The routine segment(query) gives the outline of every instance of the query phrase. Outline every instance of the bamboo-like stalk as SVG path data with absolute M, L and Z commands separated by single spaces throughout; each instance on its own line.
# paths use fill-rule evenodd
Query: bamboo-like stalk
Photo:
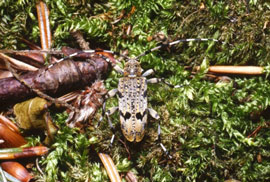
M 106 169 L 108 175 L 111 181 L 112 182 L 120 182 L 122 181 L 115 165 L 113 161 L 109 155 L 102 153 L 100 153 L 98 154 L 100 158 Z
M 6 148 L 15 147 L 19 147 L 27 143 L 25 139 L 18 133 L 12 130 L 4 124 L 0 123 L 0 137 L 4 142 L 0 144 L 0 148 Z
M 40 34 L 41 46 L 43 50 L 49 50 L 51 47 L 51 35 L 49 19 L 49 10 L 46 5 L 43 1 L 40 1 L 36 6 L 38 16 L 38 20 L 39 24 Z M 44 54 L 44 57 L 46 57 L 46 54 Z
M 20 147 L 16 148 L 6 148 L 0 149 L 0 154 L 7 153 L 16 153 L 24 151 L 23 150 L 23 148 L 18 148 Z
M 221 74 L 236 74 L 253 75 L 259 75 L 263 74 L 263 72 L 264 68 L 259 66 L 229 66 L 223 65 L 225 66 L 209 66 L 208 71 L 209 72 L 211 72 Z M 197 70 L 201 69 L 199 68 L 201 67 L 196 67 Z
M 208 70 L 208 71 L 217 73 L 232 74 L 239 74 L 254 75 L 258 75 L 263 74 L 263 69 L 265 68 L 258 66 L 210 66 Z
M 47 154 L 49 150 L 47 147 L 43 146 L 36 146 L 36 147 L 18 148 L 12 148 L 4 149 L 0 149 L 0 159 L 4 160 L 5 159 L 11 159 L 24 158 L 28 157 L 41 156 Z
M 4 124 L 12 130 L 18 133 L 20 133 L 19 129 L 14 123 L 4 116 L 0 114 L 0 123 Z
M 8 161 L 7 162 L 3 162 L 2 161 L 1 166 L 3 169 L 5 171 L 14 177 L 22 182 L 28 182 L 33 178 L 30 174 L 26 169 L 25 167 L 20 164 L 21 163 Z
M 5 171 L 3 171 L 6 178 L 8 180 L 11 182 L 21 182 L 21 180 L 19 180 Z

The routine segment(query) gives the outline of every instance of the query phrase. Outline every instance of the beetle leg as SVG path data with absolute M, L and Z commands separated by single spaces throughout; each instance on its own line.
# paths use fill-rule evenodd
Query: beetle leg
M 124 70 L 117 65 L 116 64 L 113 68 L 114 70 L 122 75 L 124 74 Z
M 162 143 L 161 140 L 161 134 L 160 121 L 160 117 L 157 112 L 153 109 L 152 108 L 148 108 L 149 113 L 151 116 L 152 117 L 157 120 L 158 120 L 158 140 L 159 144 L 164 152 L 170 159 L 173 158 L 169 155 L 168 151 Z
M 118 107 L 114 107 L 110 108 L 109 110 L 107 110 L 105 114 L 107 117 L 109 125 L 113 133 L 110 143 L 111 146 L 114 140 L 115 135 L 115 131 L 111 121 L 110 116 L 111 115 L 117 111 L 118 109 Z
M 148 111 L 151 116 L 152 117 L 157 120 L 161 119 L 160 118 L 160 117 L 157 112 L 153 109 L 152 108 L 148 108 Z
M 114 97 L 118 91 L 118 89 L 113 89 L 109 91 L 105 97 L 107 98 L 105 99 L 112 97 Z
M 102 106 L 102 115 L 98 122 L 97 127 L 99 126 L 104 117 L 106 108 L 106 99 L 111 98 L 109 97 L 113 97 L 117 94 L 118 90 L 119 89 L 113 89 L 111 90 L 106 94 L 105 99 Z
M 164 80 L 166 79 L 162 78 L 150 78 L 152 79 L 149 79 L 148 78 L 147 83 L 163 83 L 169 86 L 169 87 L 173 87 L 175 86 L 171 84 Z
M 151 75 L 155 72 L 154 71 L 153 69 L 150 69 L 146 71 L 142 74 L 142 77 L 146 77 Z
M 166 79 L 162 78 L 150 78 L 152 79 L 148 79 L 147 82 L 148 83 L 163 83 L 167 85 L 172 88 L 179 88 L 183 86 L 184 85 L 176 85 L 176 86 L 172 84 L 171 84 L 164 80 Z
M 162 144 L 161 139 L 160 135 L 161 136 L 160 122 L 158 124 L 158 138 L 159 144 L 166 155 L 171 159 L 173 158 L 171 157 L 173 156 L 169 155 L 168 149 L 167 151 L 166 147 Z

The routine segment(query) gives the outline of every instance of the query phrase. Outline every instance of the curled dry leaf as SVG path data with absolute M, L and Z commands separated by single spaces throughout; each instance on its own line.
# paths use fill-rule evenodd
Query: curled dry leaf
M 47 132 L 47 138 L 45 139 L 45 143 L 48 144 L 52 143 L 53 138 L 56 133 L 58 129 L 54 124 L 48 112 L 48 103 L 45 99 L 37 97 L 34 98 L 26 101 L 15 105 L 14 108 L 14 114 L 16 115 L 16 119 L 19 126 L 24 129 L 27 130 L 39 129 L 48 131 Z
M 18 124 L 20 128 L 27 129 L 43 129 L 46 127 L 46 123 L 44 122 L 44 118 L 43 116 L 47 109 L 47 101 L 44 99 L 37 97 L 36 98 L 28 100 L 24 102 L 16 104 L 14 107 L 14 113 L 16 116 L 16 121 Z
M 2 169 L 8 173 L 22 182 L 28 182 L 33 178 L 30 174 L 26 169 L 26 168 L 19 163 L 17 162 L 2 162 L 1 165 Z

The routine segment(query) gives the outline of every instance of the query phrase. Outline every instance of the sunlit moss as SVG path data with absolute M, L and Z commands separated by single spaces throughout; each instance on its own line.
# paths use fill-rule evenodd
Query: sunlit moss
M 128 50 L 130 57 L 135 56 L 144 51 L 155 46 L 158 42 L 153 38 L 156 33 L 163 33 L 171 40 L 182 38 L 216 38 L 225 42 L 224 44 L 209 42 L 182 43 L 167 50 L 157 51 L 141 58 L 143 70 L 154 68 L 157 77 L 162 77 L 174 84 L 184 84 L 180 89 L 173 89 L 163 85 L 149 85 L 149 105 L 159 112 L 161 117 L 162 141 L 169 150 L 174 159 L 168 160 L 157 144 L 157 122 L 150 118 L 145 139 L 140 143 L 135 145 L 126 143 L 131 155 L 128 161 L 129 156 L 124 146 L 118 139 L 125 140 L 120 131 L 118 113 L 112 117 L 113 123 L 116 127 L 116 140 L 110 149 L 109 144 L 112 134 L 105 120 L 98 129 L 92 129 L 96 122 L 83 134 L 65 127 L 63 115 L 59 115 L 57 123 L 60 129 L 55 143 L 51 146 L 52 150 L 48 156 L 43 158 L 40 164 L 46 176 L 39 176 L 40 180 L 45 179 L 49 181 L 83 181 L 88 178 L 94 181 L 103 181 L 108 179 L 101 163 L 98 159 L 97 152 L 105 151 L 112 156 L 119 169 L 123 174 L 129 170 L 135 171 L 140 181 L 222 181 L 233 178 L 242 181 L 269 181 L 270 156 L 269 143 L 269 101 L 270 97 L 269 80 L 264 76 L 249 77 L 243 76 L 230 76 L 231 82 L 215 82 L 207 77 L 204 71 L 195 75 L 184 66 L 194 67 L 202 64 L 205 57 L 210 65 L 246 65 L 265 66 L 265 72 L 269 74 L 270 46 L 269 15 L 270 3 L 263 1 L 249 1 L 249 7 L 242 1 L 223 0 L 189 1 L 165 1 L 161 0 L 133 1 L 114 0 L 108 1 L 97 1 L 47 0 L 51 15 L 50 19 L 54 42 L 54 48 L 59 48 L 65 45 L 72 47 L 78 47 L 77 41 L 71 36 L 70 30 L 80 30 L 92 48 L 102 48 L 120 51 Z M 26 48 L 19 38 L 27 38 L 39 45 L 39 34 L 34 1 L 10 1 L 0 2 L 0 49 L 7 48 L 11 49 Z M 115 88 L 120 77 L 113 71 L 105 82 L 107 89 Z M 117 105 L 117 99 L 109 99 L 107 107 Z M 248 137 L 258 126 L 262 126 L 261 130 L 255 135 Z M 126 33 L 130 27 L 131 31 Z

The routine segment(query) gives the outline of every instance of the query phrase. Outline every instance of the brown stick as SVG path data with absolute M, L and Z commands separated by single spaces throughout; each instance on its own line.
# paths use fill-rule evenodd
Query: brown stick
M 53 98 L 50 96 L 46 94 L 45 94 L 39 90 L 34 88 L 22 79 L 20 77 L 14 69 L 13 69 L 8 61 L 4 60 L 5 61 L 8 68 L 16 79 L 19 81 L 29 89 L 33 91 L 36 95 L 49 101 L 55 104 L 59 104 L 65 107 L 71 109 L 69 110 L 74 110 L 75 113 L 76 111 L 76 109 L 72 106 L 65 102 L 60 101 L 57 99 Z
M 32 88 L 37 89 L 52 96 L 58 96 L 74 90 L 77 90 L 91 84 L 93 82 L 100 76 L 104 77 L 108 70 L 108 63 L 104 59 L 97 55 L 92 57 L 92 62 L 75 62 L 70 60 L 64 61 L 50 68 L 42 68 L 37 71 L 33 72 L 29 72 L 25 74 L 20 76 L 29 86 L 30 84 Z M 23 101 L 36 95 L 31 90 L 14 78 L 7 78 L 3 79 L 0 79 L 0 108 L 17 102 Z
M 249 138 L 255 135 L 255 137 L 260 130 L 261 130 L 262 126 L 258 126 L 251 134 L 246 137 Z

